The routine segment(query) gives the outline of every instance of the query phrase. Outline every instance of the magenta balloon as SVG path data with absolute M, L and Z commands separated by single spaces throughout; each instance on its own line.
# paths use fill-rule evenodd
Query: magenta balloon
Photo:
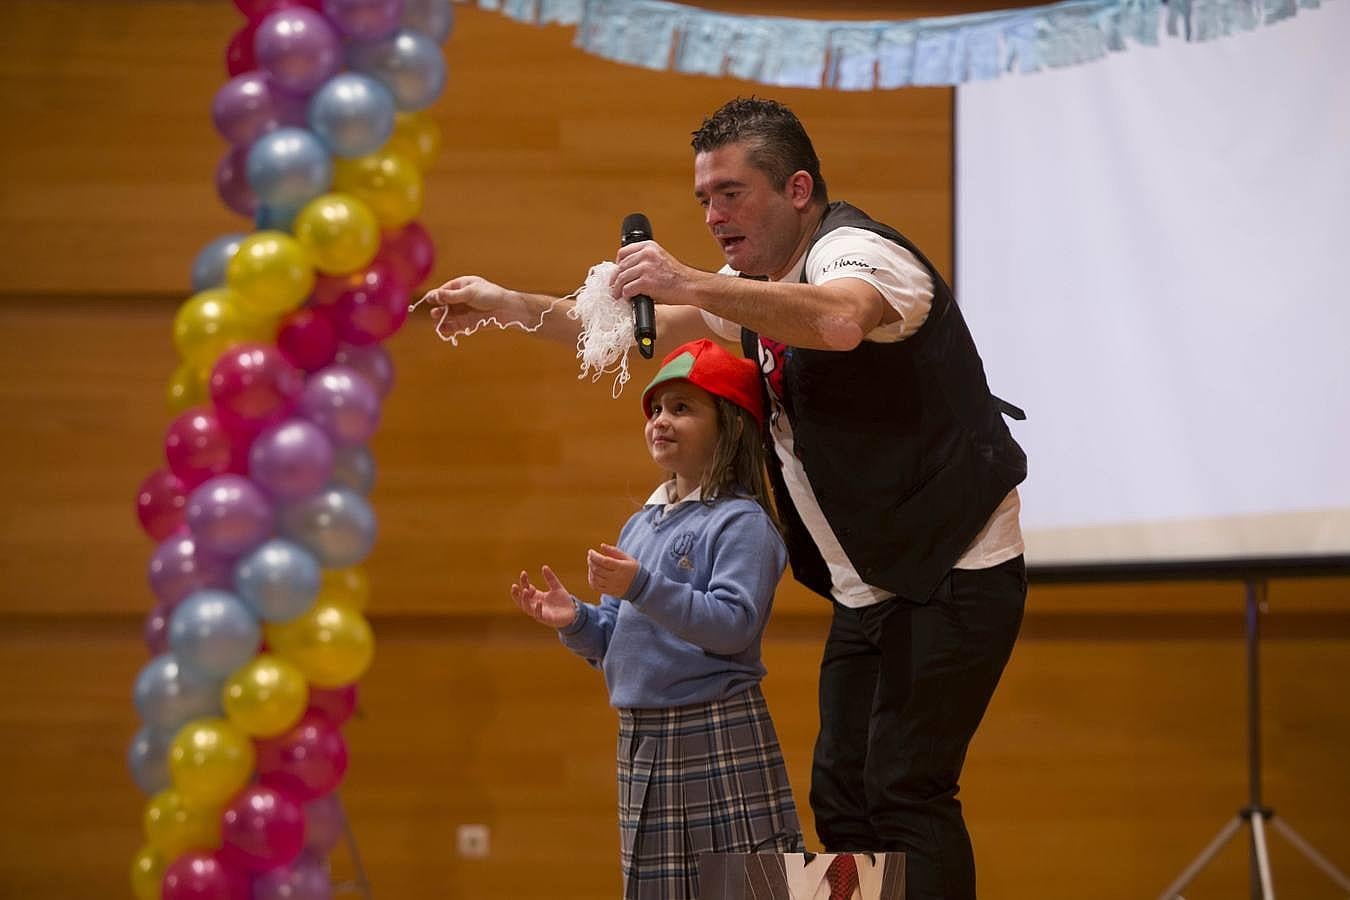
M 259 201 L 248 181 L 246 176 L 248 145 L 239 145 L 227 149 L 218 162 L 215 177 L 217 192 L 221 200 L 228 208 L 241 215 L 252 218 L 258 210 Z
M 284 419 L 292 412 L 304 387 L 304 374 L 288 362 L 275 345 L 241 344 L 228 350 L 218 358 L 213 367 L 209 381 L 209 391 L 219 417 L 227 428 L 239 428 L 254 432 Z
M 161 889 L 161 900 L 248 900 L 249 884 L 247 875 L 224 862 L 219 855 L 205 852 L 192 851 L 180 856 L 168 866 L 163 877 Z
M 378 391 L 367 379 L 354 369 L 334 364 L 309 377 L 299 403 L 299 412 L 320 427 L 337 447 L 343 447 L 364 444 L 374 432 L 379 423 L 380 405 Z
M 360 346 L 373 344 L 392 336 L 402 325 L 408 314 L 409 287 L 398 278 L 394 269 L 385 259 L 377 258 L 362 274 L 350 278 L 347 288 L 338 296 L 333 308 L 334 321 L 341 341 Z
M 253 44 L 259 65 L 281 89 L 298 94 L 309 94 L 340 69 L 342 62 L 341 44 L 339 36 L 323 15 L 310 9 L 301 7 L 281 9 L 268 15 L 259 23 Z
M 348 765 L 347 749 L 339 729 L 322 716 L 308 711 L 296 726 L 279 737 L 256 741 L 259 782 L 279 791 L 300 802 L 306 802 L 333 791 L 340 783 Z
M 138 489 L 136 503 L 137 516 L 142 528 L 148 536 L 157 541 L 163 540 L 183 525 L 186 502 L 186 486 L 177 476 L 165 469 L 158 469 L 145 478 Z
M 305 851 L 290 865 L 264 873 L 254 880 L 252 900 L 330 900 L 334 895 L 327 862 L 319 856 Z
M 151 590 L 160 603 L 171 608 L 188 595 L 204 588 L 223 588 L 231 585 L 232 573 L 230 566 L 224 561 L 205 552 L 198 547 L 198 543 L 188 531 L 184 530 L 170 536 L 158 545 L 151 558 L 148 569 L 148 576 Z
M 323 11 L 344 35 L 359 41 L 378 40 L 389 36 L 399 28 L 404 6 L 403 0 L 323 0 Z
M 418 222 L 412 221 L 398 229 L 384 233 L 379 257 L 384 259 L 394 268 L 396 276 L 411 290 L 425 281 L 433 269 L 435 257 L 434 243 L 425 228 Z
M 381 344 L 371 344 L 362 346 L 344 345 L 339 347 L 334 359 L 336 363 L 354 369 L 362 375 L 375 387 L 382 399 L 392 389 L 395 379 L 395 373 L 391 357 Z
M 183 411 L 169 424 L 164 441 L 165 456 L 171 470 L 183 483 L 189 491 L 208 478 L 231 471 L 241 472 L 243 468 L 242 455 L 233 440 L 212 410 L 204 406 L 196 406 Z
M 284 500 L 300 499 L 318 492 L 328 482 L 333 470 L 334 450 L 331 442 L 321 427 L 302 419 L 290 419 L 263 432 L 253 442 L 249 456 L 249 473 L 252 479 L 273 497 Z
M 303 808 L 305 819 L 305 848 L 320 857 L 326 856 L 340 841 L 345 829 L 345 814 L 339 799 L 336 793 L 327 793 L 306 803 Z
M 309 693 L 309 711 L 325 717 L 334 727 L 339 727 L 349 719 L 356 709 L 358 694 L 357 685 L 353 683 L 336 688 L 322 688 L 311 686 Z
M 304 846 L 305 821 L 300 807 L 294 800 L 267 786 L 253 785 L 237 793 L 225 808 L 222 815 L 222 847 L 219 856 L 226 864 L 253 872 L 262 872 L 295 862 Z
M 301 308 L 288 314 L 280 320 L 276 339 L 278 347 L 284 357 L 293 365 L 309 373 L 322 368 L 333 362 L 339 346 L 336 330 L 327 312 L 320 308 Z
M 272 507 L 262 490 L 248 478 L 232 473 L 211 478 L 195 489 L 189 497 L 186 516 L 188 525 L 204 552 L 221 559 L 236 558 L 261 544 L 272 532 L 274 519 Z

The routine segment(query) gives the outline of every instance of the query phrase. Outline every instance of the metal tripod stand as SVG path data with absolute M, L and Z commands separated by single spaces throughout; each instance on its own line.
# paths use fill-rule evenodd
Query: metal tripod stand
M 1264 805 L 1261 796 L 1261 755 L 1259 687 L 1259 612 L 1265 601 L 1267 586 L 1265 580 L 1247 579 L 1246 584 L 1246 634 L 1248 701 L 1249 800 L 1160 896 L 1159 900 L 1183 900 L 1181 892 L 1238 832 L 1244 822 L 1251 827 L 1251 897 L 1255 900 L 1274 900 L 1275 896 L 1267 849 L 1265 825 L 1269 824 L 1297 850 L 1350 896 L 1350 880 L 1283 820 L 1276 818 L 1274 810 Z

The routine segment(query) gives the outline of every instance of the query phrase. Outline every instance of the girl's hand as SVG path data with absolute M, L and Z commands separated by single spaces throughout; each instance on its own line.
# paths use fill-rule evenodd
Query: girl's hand
M 543 624 L 556 629 L 568 627 L 574 623 L 577 613 L 572 596 L 549 567 L 542 566 L 542 575 L 548 587 L 547 591 L 541 590 L 531 583 L 526 572 L 522 569 L 518 581 L 510 585 L 510 593 L 517 606 L 530 617 Z
M 616 598 L 622 598 L 631 585 L 640 568 L 640 563 L 635 559 L 616 547 L 601 543 L 599 550 L 592 549 L 587 552 L 588 582 L 593 589 Z

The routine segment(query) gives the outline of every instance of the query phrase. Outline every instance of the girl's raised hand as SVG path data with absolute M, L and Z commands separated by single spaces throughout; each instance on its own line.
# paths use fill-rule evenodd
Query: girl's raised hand
M 526 572 L 522 569 L 518 581 L 510 585 L 510 593 L 517 606 L 530 617 L 543 624 L 556 629 L 570 626 L 575 621 L 577 613 L 571 594 L 562 584 L 550 567 L 546 565 L 542 567 L 542 575 L 548 587 L 547 591 L 541 590 L 531 583 Z
M 628 591 L 641 565 L 638 561 L 615 546 L 601 543 L 599 550 L 592 549 L 587 551 L 588 582 L 593 589 L 620 599 Z

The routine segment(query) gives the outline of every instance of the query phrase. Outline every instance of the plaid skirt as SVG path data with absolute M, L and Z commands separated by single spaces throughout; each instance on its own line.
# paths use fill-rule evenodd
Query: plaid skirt
M 697 896 L 699 852 L 795 852 L 805 848 L 778 740 L 758 685 L 734 696 L 704 704 L 664 709 L 621 709 L 618 745 L 618 797 L 624 900 L 694 900 Z

